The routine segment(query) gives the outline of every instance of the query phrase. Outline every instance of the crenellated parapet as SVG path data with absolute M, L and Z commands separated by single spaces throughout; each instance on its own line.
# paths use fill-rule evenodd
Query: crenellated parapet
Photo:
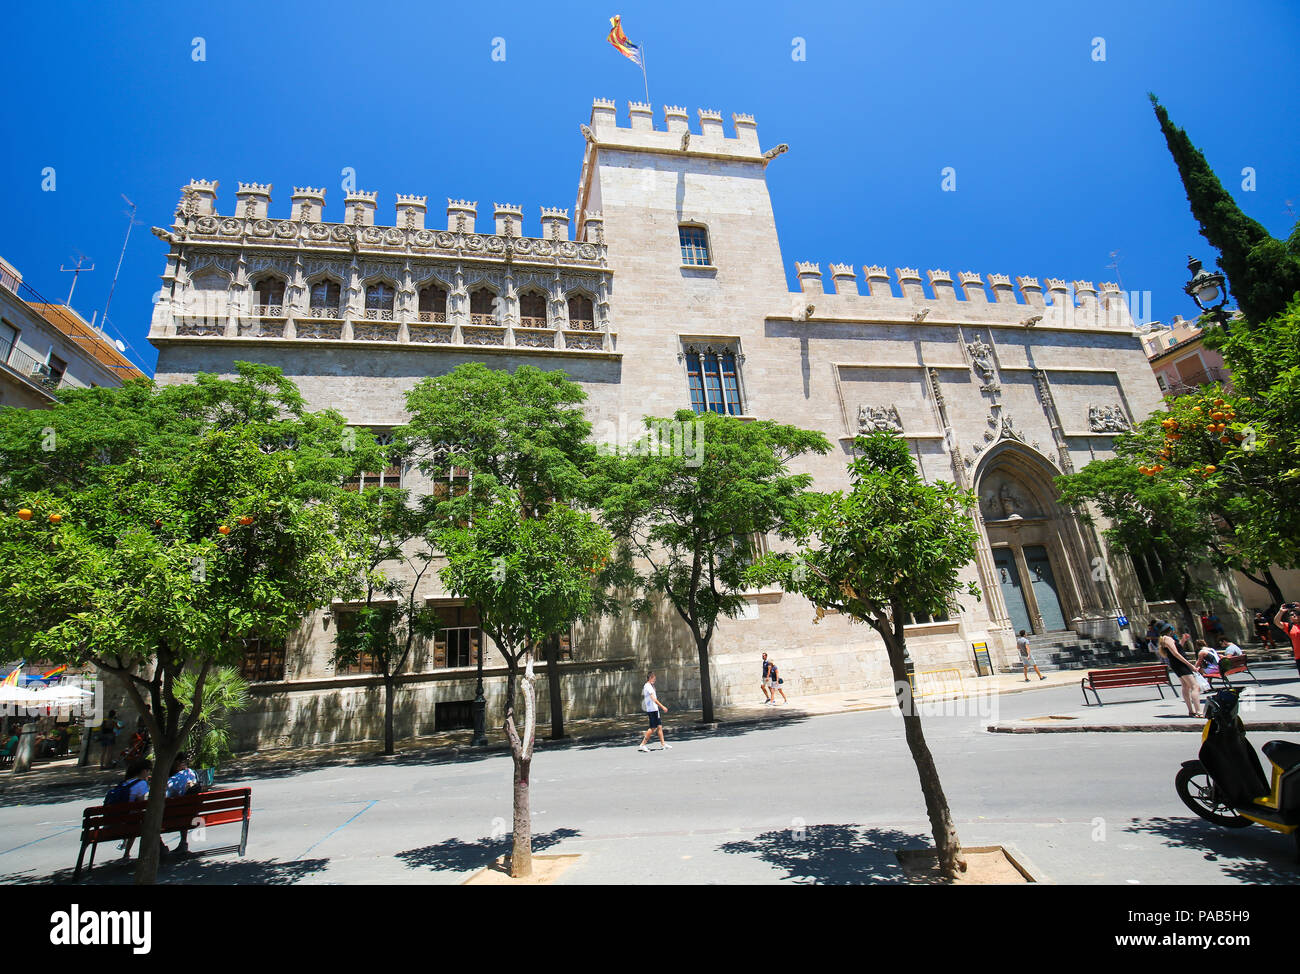
M 593 103 L 587 138 L 599 148 L 668 152 L 759 161 L 764 159 L 759 143 L 756 123 L 752 114 L 736 113 L 731 114 L 732 135 L 726 133 L 722 111 L 710 108 L 697 108 L 698 128 L 691 130 L 688 108 L 676 105 L 663 105 L 662 125 L 657 126 L 654 110 L 648 102 L 633 101 L 627 102 L 627 124 L 620 123 L 617 105 L 610 99 L 596 98 Z
M 1099 291 L 1090 281 L 1076 280 L 1069 287 L 1061 278 L 1046 278 L 1049 301 L 1044 299 L 1044 288 L 1037 277 L 1017 276 L 1013 287 L 1011 275 L 995 273 L 984 276 L 974 271 L 959 271 L 955 277 L 944 269 L 929 269 L 924 278 L 916 267 L 896 267 L 892 276 L 883 265 L 863 265 L 864 289 L 860 289 L 860 282 L 851 263 L 830 263 L 834 291 L 827 292 L 819 263 L 795 261 L 800 294 L 828 295 L 829 300 L 817 302 L 817 319 L 853 318 L 892 312 L 907 320 L 937 322 L 960 319 L 1034 327 L 1134 327 L 1125 296 L 1114 282 L 1103 283 Z

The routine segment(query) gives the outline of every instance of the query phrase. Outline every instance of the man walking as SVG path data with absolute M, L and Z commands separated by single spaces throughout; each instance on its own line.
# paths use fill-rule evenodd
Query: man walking
M 656 698 L 654 685 L 657 677 L 650 671 L 642 690 L 642 709 L 647 714 L 649 725 L 637 750 L 648 752 L 647 744 L 656 730 L 661 744 L 661 749 L 672 749 L 665 741 L 660 715 L 660 710 L 666 713 L 669 709 Z
M 1028 674 L 1029 667 L 1032 666 L 1040 681 L 1045 679 L 1032 657 L 1029 640 L 1027 638 L 1025 630 L 1020 630 L 1016 642 L 1024 677 L 1024 682 L 1030 682 Z
M 769 684 L 770 674 L 774 664 L 770 662 L 766 653 L 762 653 L 762 669 L 760 685 L 765 698 L 765 704 L 769 704 L 773 703 L 773 696 L 769 688 Z

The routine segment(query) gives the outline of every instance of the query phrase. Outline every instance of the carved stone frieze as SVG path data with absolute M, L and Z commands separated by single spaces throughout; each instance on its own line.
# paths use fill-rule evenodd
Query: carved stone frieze
M 1113 432 L 1118 433 L 1130 431 L 1132 427 L 1123 408 L 1119 403 L 1103 404 L 1090 403 L 1088 417 L 1091 432 Z
M 866 435 L 873 432 L 903 432 L 903 426 L 896 407 L 892 405 L 875 405 L 861 404 L 858 411 L 857 424 L 858 435 Z

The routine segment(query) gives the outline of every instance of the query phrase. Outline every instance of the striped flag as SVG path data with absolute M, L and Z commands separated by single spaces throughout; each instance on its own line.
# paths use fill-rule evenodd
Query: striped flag
M 61 665 L 43 674 L 41 678 L 43 680 L 47 680 L 60 674 L 61 674 L 67 670 L 67 664 Z
M 0 683 L 0 686 L 17 686 L 23 663 L 19 663 Z
M 643 66 L 641 51 L 639 46 L 631 43 L 621 27 L 621 16 L 617 15 L 610 19 L 612 26 L 607 39 L 619 52 L 639 66 Z

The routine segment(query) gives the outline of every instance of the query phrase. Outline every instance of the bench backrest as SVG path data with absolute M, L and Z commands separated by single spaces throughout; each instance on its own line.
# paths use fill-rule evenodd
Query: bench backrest
M 211 791 L 167 799 L 165 803 L 161 832 L 176 832 L 193 826 L 196 819 L 201 819 L 205 826 L 241 821 L 251 816 L 251 787 Z M 82 841 L 101 842 L 140 836 L 147 800 L 88 808 L 83 811 Z
M 1089 672 L 1088 679 L 1093 687 L 1110 687 L 1143 685 L 1168 682 L 1168 671 L 1164 663 L 1129 667 L 1121 667 Z
M 1230 675 L 1233 673 L 1246 671 L 1248 667 L 1247 661 L 1245 655 L 1234 655 L 1232 656 L 1222 656 L 1219 663 L 1220 673 L 1224 675 Z

